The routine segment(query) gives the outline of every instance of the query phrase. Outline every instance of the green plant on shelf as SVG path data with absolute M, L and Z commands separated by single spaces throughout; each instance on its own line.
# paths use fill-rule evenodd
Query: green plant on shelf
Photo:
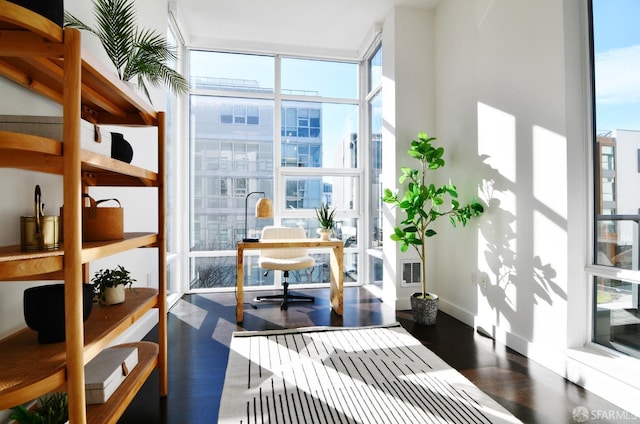
M 68 397 L 67 393 L 61 392 L 54 392 L 39 398 L 38 403 L 35 408 L 28 410 L 23 404 L 12 408 L 13 412 L 9 417 L 20 424 L 65 424 L 68 420 Z
M 92 279 L 94 293 L 97 297 L 99 301 L 103 302 L 105 299 L 105 290 L 108 288 L 113 288 L 122 285 L 126 288 L 133 290 L 132 285 L 136 280 L 130 277 L 130 271 L 126 270 L 122 265 L 118 265 L 115 269 L 102 269 L 97 272 Z

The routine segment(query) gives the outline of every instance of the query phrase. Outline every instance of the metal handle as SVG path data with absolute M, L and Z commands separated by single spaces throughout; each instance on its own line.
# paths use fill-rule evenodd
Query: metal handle
M 36 225 L 35 230 L 36 237 L 39 237 L 41 234 L 41 219 L 42 215 L 41 196 L 41 190 L 39 185 L 36 185 L 35 189 L 34 204 L 34 209 L 35 221 Z

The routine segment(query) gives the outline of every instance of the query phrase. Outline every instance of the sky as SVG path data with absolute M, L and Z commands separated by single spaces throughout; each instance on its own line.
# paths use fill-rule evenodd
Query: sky
M 617 129 L 640 130 L 640 0 L 593 0 L 594 40 L 594 54 L 596 85 L 596 127 L 599 132 Z
M 314 60 L 281 58 L 281 83 L 283 91 L 292 90 L 294 95 L 307 90 L 306 95 L 351 99 L 358 99 L 358 65 L 351 63 L 327 62 Z M 201 77 L 240 79 L 256 81 L 259 87 L 273 89 L 275 83 L 274 58 L 269 56 L 192 51 L 190 55 L 190 75 Z M 336 149 L 340 149 L 345 135 L 357 131 L 357 105 L 351 105 L 324 103 L 322 108 L 323 166 L 331 166 L 336 156 Z
M 357 98 L 357 82 L 358 66 L 352 63 L 325 62 L 313 60 L 282 58 L 282 89 L 287 90 L 304 90 L 313 91 L 324 97 L 351 98 Z M 189 74 L 197 76 L 212 76 L 226 78 L 239 78 L 257 81 L 261 88 L 274 88 L 274 58 L 269 56 L 217 53 L 198 51 L 192 51 L 190 63 L 191 69 Z

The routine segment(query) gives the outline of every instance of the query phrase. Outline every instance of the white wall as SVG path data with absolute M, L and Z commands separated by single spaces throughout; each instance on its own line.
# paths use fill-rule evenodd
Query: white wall
M 636 400 L 640 392 L 637 378 L 625 377 L 633 360 L 599 352 L 589 347 L 590 279 L 585 270 L 589 253 L 589 115 L 586 4 L 581 0 L 485 1 L 448 0 L 439 4 L 434 18 L 435 128 L 432 132 L 447 149 L 444 176 L 452 178 L 464 200 L 477 193 L 489 205 L 484 215 L 465 229 L 452 230 L 447 222 L 440 225 L 432 267 L 437 292 L 441 297 L 441 309 L 474 326 L 551 369 L 640 416 Z M 396 106 L 402 107 L 406 93 L 395 93 Z M 431 81 L 431 73 L 427 69 L 424 80 Z M 396 135 L 402 131 L 398 122 Z
M 19 216 L 24 215 L 33 215 L 33 198 L 35 184 L 41 185 L 47 214 L 56 214 L 62 203 L 62 177 L 9 169 L 0 169 L 0 192 L 6 200 L 0 204 L 0 245 L 19 244 Z M 125 231 L 157 231 L 157 213 L 155 189 L 137 189 L 133 190 L 106 188 L 91 189 L 91 194 L 96 198 L 118 197 L 125 209 Z M 23 115 L 61 116 L 62 110 L 60 106 L 44 99 L 5 79 L 0 79 L 0 114 Z M 130 269 L 139 286 L 158 286 L 157 255 L 154 249 L 140 249 L 135 251 L 106 258 L 91 264 L 91 272 L 120 264 Z M 5 336 L 25 326 L 22 311 L 22 293 L 27 287 L 44 283 L 40 282 L 26 283 L 4 283 L 0 284 L 0 338 Z M 126 128 L 121 130 L 134 147 L 134 157 L 132 163 L 156 171 L 157 141 L 155 129 Z M 155 0 L 136 0 L 139 25 L 145 28 L 155 28 L 165 34 L 167 19 L 167 2 Z M 87 23 L 93 24 L 93 14 L 92 3 L 82 0 L 65 0 L 65 8 Z M 104 62 L 105 66 L 111 70 L 112 66 L 95 37 L 82 33 L 83 48 L 96 58 Z M 159 110 L 165 110 L 165 89 L 151 88 L 153 106 Z
M 434 132 L 435 118 L 434 65 L 432 59 L 434 55 L 434 32 L 433 11 L 400 7 L 394 9 L 384 22 L 383 37 L 383 80 L 382 84 L 383 110 L 382 154 L 383 164 L 381 179 L 383 187 L 394 190 L 398 185 L 400 167 L 407 166 L 407 151 L 412 140 L 416 138 L 419 132 L 426 131 L 430 133 Z M 395 282 L 400 280 L 401 261 L 410 259 L 419 261 L 417 254 L 412 250 L 402 254 L 397 244 L 385 241 L 383 248 L 384 262 L 383 299 L 387 303 L 395 304 L 397 309 L 409 309 L 409 296 L 416 288 L 400 288 Z M 392 234 L 394 226 L 399 224 L 404 216 L 394 209 L 385 206 L 383 210 L 384 215 L 383 234 Z M 434 281 L 429 274 L 428 281 Z
M 460 1 L 443 2 L 437 12 L 437 37 L 439 41 L 436 55 L 438 135 L 448 146 L 448 169 L 462 192 L 470 195 L 477 191 L 476 184 L 483 182 L 480 193 L 489 206 L 486 213 L 477 223 L 462 231 L 447 231 L 447 236 L 439 238 L 438 263 L 448 265 L 436 268 L 439 291 L 451 307 L 474 317 L 491 333 L 494 325 L 524 340 L 556 349 L 566 345 L 566 323 L 568 233 L 567 147 L 569 142 L 583 143 L 587 140 L 567 140 L 565 113 L 563 17 L 562 3 L 552 0 L 533 2 L 477 2 L 475 9 Z M 480 271 L 480 284 L 471 285 L 471 274 Z

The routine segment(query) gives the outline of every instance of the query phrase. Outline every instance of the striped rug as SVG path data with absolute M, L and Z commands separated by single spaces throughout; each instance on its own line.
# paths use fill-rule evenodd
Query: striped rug
M 261 423 L 462 423 L 520 423 L 516 418 L 424 346 L 397 323 L 392 326 L 348 328 L 329 327 L 255 332 L 235 332 L 230 347 L 230 355 L 223 390 L 218 422 L 246 424 Z

